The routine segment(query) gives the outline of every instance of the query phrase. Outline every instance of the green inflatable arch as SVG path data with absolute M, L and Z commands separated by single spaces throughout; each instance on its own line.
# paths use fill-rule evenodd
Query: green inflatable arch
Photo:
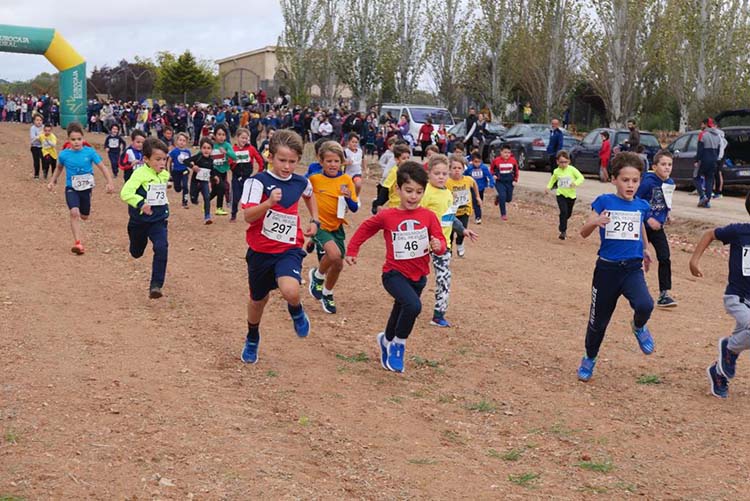
M 77 121 L 85 126 L 87 118 L 87 94 L 86 65 L 85 61 L 55 29 L 16 26 L 8 25 L 0 25 L 0 52 L 43 54 L 59 71 L 59 89 L 61 126 L 66 127 L 70 122 Z

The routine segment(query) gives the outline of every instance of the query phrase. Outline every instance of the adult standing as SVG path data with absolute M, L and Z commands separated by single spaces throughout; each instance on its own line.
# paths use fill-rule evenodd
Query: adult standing
M 195 111 L 192 118 L 194 134 L 193 146 L 197 147 L 200 139 L 201 133 L 205 120 L 205 114 L 199 106 Z
M 698 170 L 697 175 L 694 180 L 700 199 L 697 207 L 710 208 L 710 202 L 712 195 L 716 169 L 721 145 L 721 137 L 715 128 L 712 119 L 708 118 L 703 121 L 706 127 L 700 135 L 698 144 L 697 157 L 696 155 Z M 705 180 L 705 190 L 704 190 L 700 179 L 702 176 Z
M 723 190 L 724 183 L 722 170 L 724 163 L 724 154 L 728 143 L 726 139 L 724 131 L 720 128 L 720 124 L 714 121 L 714 127 L 719 135 L 720 139 L 720 144 L 718 157 L 716 170 L 715 187 L 713 198 L 722 198 Z
M 421 159 L 424 160 L 426 149 L 432 142 L 432 137 L 433 127 L 431 118 L 427 118 L 424 124 L 420 127 L 418 135 L 418 139 L 420 143 L 421 149 Z
M 637 127 L 636 123 L 634 119 L 629 119 L 627 122 L 627 127 L 629 130 L 629 134 L 628 138 L 625 143 L 627 146 L 627 150 L 630 151 L 635 152 L 637 148 L 640 144 L 640 133 Z
M 561 129 L 559 120 L 555 118 L 551 122 L 551 127 L 550 136 L 546 151 L 549 157 L 550 164 L 552 172 L 557 166 L 556 156 L 558 152 L 563 149 L 563 143 L 564 137 Z
M 477 123 L 478 119 L 476 114 L 476 110 L 473 106 L 469 108 L 469 113 L 465 120 L 465 128 L 466 134 L 464 138 L 465 150 L 466 154 L 470 154 L 473 148 L 473 140 L 477 133 Z

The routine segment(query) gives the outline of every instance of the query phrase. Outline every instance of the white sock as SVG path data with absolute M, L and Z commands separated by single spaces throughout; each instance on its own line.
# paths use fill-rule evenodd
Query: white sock
M 324 285 L 322 292 L 323 295 L 327 296 L 332 295 L 332 290 L 327 289 Z
M 315 269 L 314 273 L 314 277 L 319 280 L 323 280 L 325 279 L 325 275 L 321 274 L 320 273 L 318 269 Z
M 399 337 L 394 337 L 394 340 L 393 338 L 392 343 L 398 344 L 405 345 L 405 343 L 406 339 L 398 338 Z

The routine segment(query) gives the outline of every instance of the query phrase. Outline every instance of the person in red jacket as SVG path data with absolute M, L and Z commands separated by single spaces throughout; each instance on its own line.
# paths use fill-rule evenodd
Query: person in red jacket
M 362 223 L 352 237 L 346 251 L 346 262 L 350 265 L 356 264 L 358 252 L 362 244 L 381 230 L 385 239 L 386 257 L 383 267 L 382 282 L 385 289 L 395 300 L 385 331 L 378 334 L 377 339 L 381 354 L 381 364 L 384 369 L 403 373 L 404 365 L 405 343 L 422 308 L 420 296 L 426 284 L 426 277 L 429 273 L 430 252 L 442 256 L 447 250 L 447 243 L 442 231 L 441 224 L 433 211 L 419 205 L 427 186 L 428 176 L 419 163 L 407 160 L 398 168 L 396 180 L 400 203 L 399 207 L 382 210 Z
M 510 146 L 504 144 L 500 151 L 500 155 L 494 159 L 491 165 L 491 171 L 495 178 L 495 186 L 497 193 L 497 201 L 500 209 L 502 221 L 507 221 L 507 214 L 506 203 L 511 202 L 513 194 L 514 187 L 517 183 L 519 178 L 519 166 L 512 154 Z
M 602 140 L 602 144 L 599 152 L 600 166 L 600 182 L 609 182 L 610 177 L 609 176 L 608 166 L 611 155 L 611 147 L 609 137 L 609 132 L 605 131 L 601 132 Z
M 421 146 L 421 159 L 424 160 L 426 152 L 427 147 L 432 144 L 432 137 L 433 129 L 432 120 L 429 118 L 427 118 L 425 123 L 420 127 L 418 135 L 418 140 Z

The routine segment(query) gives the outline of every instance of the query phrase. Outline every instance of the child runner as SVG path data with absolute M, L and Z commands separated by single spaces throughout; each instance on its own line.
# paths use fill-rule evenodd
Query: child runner
M 736 325 L 730 337 L 721 337 L 718 342 L 718 360 L 706 369 L 710 382 L 710 390 L 713 395 L 720 398 L 727 398 L 729 380 L 735 376 L 737 359 L 742 352 L 750 348 L 750 251 L 750 223 L 738 223 L 706 231 L 698 243 L 689 263 L 691 274 L 696 277 L 704 277 L 699 265 L 700 258 L 712 241 L 719 240 L 725 245 L 730 244 L 728 282 L 723 298 L 725 309 L 735 319 Z M 750 193 L 745 202 L 746 211 L 750 214 Z
M 450 268 L 451 258 L 451 233 L 454 231 L 463 237 L 467 236 L 475 242 L 479 235 L 465 228 L 456 217 L 456 212 L 458 205 L 454 203 L 454 196 L 452 191 L 446 188 L 446 184 L 449 177 L 449 161 L 447 157 L 437 153 L 429 155 L 428 166 L 428 183 L 419 206 L 429 209 L 438 217 L 447 245 L 447 251 L 440 255 L 433 252 L 431 256 L 436 278 L 435 299 L 435 305 L 431 325 L 441 327 L 452 327 L 445 317 L 448 305 L 452 277 Z M 429 145 L 428 149 L 436 145 Z
M 503 145 L 500 151 L 500 155 L 494 159 L 491 165 L 495 180 L 495 187 L 497 192 L 498 202 L 502 221 L 508 221 L 506 203 L 512 202 L 513 190 L 519 179 L 519 167 L 516 160 L 512 155 L 510 146 Z
M 119 169 L 123 171 L 123 176 L 126 183 L 132 174 L 133 171 L 142 165 L 143 161 L 143 154 L 142 152 L 143 144 L 146 138 L 145 133 L 139 129 L 134 129 L 131 133 L 131 145 L 127 147 L 120 158 Z
M 184 163 L 190 167 L 193 173 L 190 186 L 190 197 L 193 204 L 198 204 L 198 195 L 200 191 L 203 198 L 204 206 L 204 224 L 208 225 L 212 223 L 210 211 L 210 190 L 211 174 L 213 166 L 213 160 L 211 156 L 213 148 L 213 143 L 209 137 L 202 137 L 199 142 L 199 152 L 195 155 L 187 159 Z
M 453 154 L 450 158 L 450 176 L 446 183 L 446 188 L 452 192 L 454 204 L 457 208 L 456 213 L 456 217 L 461 223 L 464 228 L 468 228 L 470 216 L 472 215 L 473 207 L 471 202 L 472 198 L 472 193 L 477 200 L 479 197 L 477 182 L 470 176 L 463 175 L 466 169 L 466 160 L 461 154 Z M 456 240 L 457 257 L 465 257 L 464 233 L 454 231 L 451 235 L 451 243 L 455 234 Z
M 43 117 L 38 114 L 34 114 L 33 123 L 30 128 L 30 149 L 33 161 L 33 169 L 34 179 L 38 180 L 39 178 L 42 161 L 42 146 L 39 137 L 43 132 Z
M 346 174 L 341 172 L 341 166 L 345 159 L 344 151 L 337 142 L 327 141 L 319 149 L 319 158 L 324 170 L 320 173 L 313 174 L 309 179 L 312 186 L 320 218 L 321 225 L 314 237 L 319 261 L 319 268 L 312 268 L 309 273 L 309 292 L 315 299 L 320 301 L 325 313 L 336 314 L 336 308 L 333 296 L 333 289 L 343 268 L 344 257 L 346 252 L 344 227 L 347 223 L 345 216 L 347 209 L 355 213 L 359 207 L 354 181 Z
M 344 172 L 351 177 L 355 185 L 357 200 L 361 191 L 362 183 L 362 172 L 363 152 L 359 145 L 359 136 L 353 132 L 349 134 L 347 142 L 347 147 L 345 151 L 346 159 L 344 163 L 346 167 Z
M 670 295 L 671 285 L 671 264 L 669 242 L 664 227 L 666 223 L 672 221 L 670 215 L 675 187 L 675 183 L 670 177 L 673 161 L 672 154 L 667 150 L 661 150 L 654 156 L 654 171 L 645 173 L 635 196 L 649 202 L 650 210 L 646 223 L 646 234 L 650 243 L 654 246 L 658 263 L 658 273 L 660 294 L 656 303 L 657 307 L 665 308 L 677 306 L 677 302 Z
M 377 202 L 380 197 L 382 192 L 384 199 L 387 199 L 387 189 L 382 186 L 388 176 L 392 167 L 396 165 L 396 159 L 393 150 L 398 138 L 394 136 L 387 139 L 387 150 L 383 153 L 378 162 L 381 168 L 381 178 L 376 188 L 377 190 L 377 195 L 372 204 L 372 212 L 374 215 L 377 211 Z
M 559 210 L 559 240 L 565 240 L 567 236 L 567 229 L 568 221 L 572 215 L 574 205 L 576 201 L 576 188 L 584 182 L 584 178 L 575 166 L 570 165 L 570 156 L 566 150 L 560 150 L 556 156 L 557 166 L 554 170 L 546 188 L 545 193 L 550 193 L 550 190 L 556 185 L 556 190 L 557 194 L 556 198 Z
M 245 128 L 239 128 L 237 131 L 237 138 L 238 142 L 233 148 L 237 157 L 236 161 L 230 160 L 230 166 L 232 170 L 232 182 L 231 186 L 232 200 L 230 222 L 236 222 L 236 217 L 242 192 L 242 188 L 245 180 L 249 179 L 253 173 L 253 161 L 258 165 L 258 170 L 262 169 L 264 162 L 262 157 L 250 142 L 251 135 L 249 130 Z
M 381 184 L 383 189 L 379 191 L 377 199 L 375 203 L 376 211 L 385 207 L 394 208 L 401 206 L 401 199 L 398 192 L 397 179 L 398 168 L 411 158 L 411 151 L 410 146 L 406 143 L 395 145 L 393 151 L 396 159 L 396 163 L 391 169 L 385 179 Z
M 419 163 L 408 160 L 397 169 L 397 191 L 400 201 L 399 207 L 384 210 L 362 222 L 350 241 L 346 258 L 348 264 L 353 265 L 357 263 L 357 255 L 362 244 L 382 229 L 386 248 L 386 256 L 383 268 L 382 280 L 384 288 L 395 300 L 385 331 L 377 335 L 381 364 L 385 369 L 397 372 L 404 372 L 405 343 L 421 310 L 420 296 L 426 284 L 426 277 L 429 273 L 430 251 L 442 256 L 448 249 L 440 224 L 434 212 L 419 206 L 427 183 L 427 174 Z
M 280 130 L 274 134 L 269 145 L 269 158 L 272 170 L 262 172 L 245 181 L 242 198 L 242 205 L 245 221 L 249 223 L 246 238 L 249 247 L 246 256 L 250 294 L 248 305 L 248 330 L 241 358 L 244 363 L 257 363 L 260 338 L 259 326 L 269 293 L 278 287 L 287 304 L 297 336 L 303 338 L 309 335 L 310 323 L 301 303 L 299 289 L 304 252 L 301 248 L 304 241 L 303 236 L 313 236 L 320 226 L 317 208 L 309 180 L 294 173 L 303 152 L 303 141 L 296 133 L 286 130 Z M 299 198 L 304 201 L 312 218 L 303 232 L 298 212 Z
M 188 201 L 190 172 L 185 162 L 191 157 L 191 151 L 188 147 L 189 141 L 189 136 L 183 132 L 179 132 L 175 137 L 176 146 L 169 151 L 167 161 L 167 171 L 171 173 L 174 188 L 176 192 L 182 194 L 182 207 L 185 209 L 189 208 Z
M 80 224 L 80 219 L 87 220 L 91 211 L 91 200 L 92 190 L 95 184 L 92 165 L 96 165 L 105 177 L 107 193 L 112 193 L 114 189 L 113 182 L 110 171 L 104 167 L 101 158 L 93 148 L 83 145 L 83 128 L 78 122 L 71 122 L 67 128 L 67 132 L 70 148 L 59 152 L 59 166 L 55 171 L 47 189 L 52 190 L 63 170 L 65 171 L 66 179 L 65 197 L 67 205 L 70 210 L 71 229 L 74 237 L 74 244 L 71 250 L 74 254 L 81 255 L 85 252 L 82 242 Z
M 429 167 L 428 163 L 432 155 L 439 153 L 439 148 L 435 144 L 431 144 L 425 148 L 424 156 L 425 160 L 423 166 L 426 171 L 429 171 Z
M 230 169 L 228 158 L 232 160 L 236 161 L 237 157 L 231 145 L 227 140 L 229 136 L 227 127 L 223 124 L 220 124 L 215 127 L 213 148 L 211 154 L 213 161 L 213 166 L 211 175 L 212 189 L 210 197 L 212 199 L 217 198 L 217 208 L 215 212 L 216 215 L 227 215 L 228 213 L 223 209 L 223 205 L 227 188 L 227 173 Z
M 112 171 L 113 177 L 117 178 L 119 170 L 118 168 L 121 156 L 124 152 L 126 148 L 126 144 L 119 132 L 120 130 L 118 124 L 113 124 L 110 129 L 110 132 L 105 139 L 104 144 L 104 148 L 107 154 Z
M 604 194 L 596 198 L 592 204 L 592 213 L 580 231 L 581 237 L 586 238 L 598 227 L 601 240 L 597 261 L 593 276 L 591 307 L 585 342 L 586 353 L 577 372 L 579 381 L 587 381 L 591 379 L 599 350 L 612 314 L 621 295 L 626 297 L 634 311 L 634 317 L 630 327 L 641 349 L 646 356 L 654 352 L 654 340 L 646 325 L 654 306 L 645 281 L 644 270 L 648 271 L 651 260 L 648 250 L 648 242 L 645 232 L 645 223 L 650 209 L 648 203 L 635 197 L 643 169 L 643 163 L 637 154 L 630 152 L 616 154 L 611 163 L 612 181 L 616 188 L 616 194 Z
M 153 299 L 162 297 L 162 288 L 164 284 L 168 257 L 168 234 L 167 230 L 169 211 L 167 192 L 167 183 L 170 175 L 166 168 L 169 148 L 160 139 L 148 138 L 143 144 L 144 165 L 133 173 L 129 180 L 125 183 L 120 193 L 121 199 L 129 205 L 129 220 L 127 229 L 130 242 L 130 254 L 137 259 L 143 255 L 149 240 L 151 240 L 154 252 L 149 290 L 149 297 Z
M 316 160 L 308 165 L 308 169 L 305 175 L 309 179 L 312 175 L 317 174 L 323 172 L 323 167 L 319 161 L 319 151 L 322 145 L 331 140 L 327 138 L 322 138 L 315 141 L 314 146 L 315 156 Z
M 494 180 L 488 167 L 482 163 L 481 155 L 474 153 L 471 156 L 471 163 L 466 170 L 464 175 L 468 175 L 475 179 L 478 187 L 479 198 L 473 198 L 472 201 L 476 224 L 481 224 L 482 220 L 482 204 L 484 196 L 484 192 L 487 187 L 494 188 Z
M 57 140 L 56 136 L 52 133 L 52 126 L 49 124 L 45 124 L 43 132 L 39 137 L 42 147 L 42 166 L 43 176 L 45 180 L 48 178 L 48 174 L 53 175 L 57 164 L 58 153 L 56 149 Z

